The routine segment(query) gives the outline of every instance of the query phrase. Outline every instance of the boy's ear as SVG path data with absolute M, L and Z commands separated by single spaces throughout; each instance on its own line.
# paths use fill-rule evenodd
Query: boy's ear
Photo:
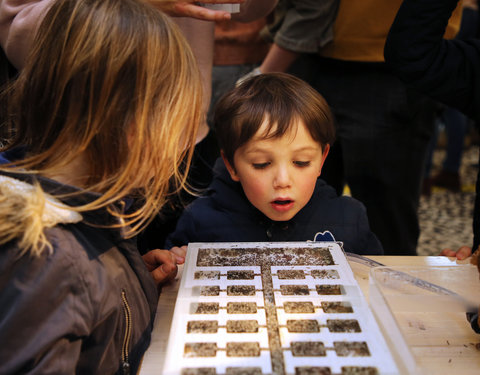
M 319 176 L 320 176 L 322 168 L 330 150 L 330 145 L 328 144 L 326 144 L 323 149 L 322 158 L 322 160 L 319 172 Z
M 239 181 L 239 178 L 234 168 L 229 162 L 226 157 L 222 149 L 221 152 L 221 156 L 224 163 L 233 181 Z

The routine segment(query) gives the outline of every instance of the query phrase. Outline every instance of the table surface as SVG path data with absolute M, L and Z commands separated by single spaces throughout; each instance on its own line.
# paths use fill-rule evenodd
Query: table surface
M 176 279 L 163 287 L 159 300 L 156 318 L 152 335 L 152 341 L 150 346 L 144 356 L 141 367 L 139 371 L 139 375 L 156 375 L 160 374 L 162 368 L 167 347 L 167 342 L 171 324 L 179 285 L 183 267 L 179 267 L 179 272 Z M 450 371 L 454 371 L 459 374 L 469 374 L 480 373 L 480 336 L 471 331 L 466 333 L 464 348 L 468 349 L 466 345 L 473 346 L 473 360 L 472 357 L 472 351 L 467 350 L 467 360 L 465 360 L 463 353 L 457 350 L 454 354 L 457 360 L 452 361 L 452 358 L 445 358 L 446 364 L 441 366 L 448 366 Z M 370 256 L 369 258 L 388 266 L 454 266 L 468 263 L 468 260 L 462 261 L 458 261 L 452 258 L 437 256 Z M 354 262 L 349 262 L 354 273 L 356 280 L 368 301 L 369 281 L 369 274 L 370 268 Z M 425 350 L 430 351 L 435 350 L 435 344 L 425 348 Z M 451 353 L 445 353 L 446 357 L 451 357 Z

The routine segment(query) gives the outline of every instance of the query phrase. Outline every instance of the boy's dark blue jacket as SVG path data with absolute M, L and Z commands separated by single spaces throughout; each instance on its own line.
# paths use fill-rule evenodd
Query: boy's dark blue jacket
M 314 240 L 317 233 L 327 231 L 332 233 L 336 241 L 341 241 L 345 251 L 361 254 L 383 254 L 383 249 L 378 239 L 370 230 L 365 208 L 362 203 L 350 197 L 338 197 L 333 188 L 329 186 L 322 180 L 318 179 L 312 198 L 309 202 L 294 218 L 287 222 L 275 222 L 269 219 L 251 204 L 246 197 L 240 183 L 232 180 L 222 160 L 218 159 L 214 168 L 215 176 L 205 195 L 198 198 L 186 208 L 179 220 L 175 231 L 167 237 L 165 246 L 168 250 L 173 246 L 181 246 L 186 245 L 190 242 L 258 242 L 301 241 Z

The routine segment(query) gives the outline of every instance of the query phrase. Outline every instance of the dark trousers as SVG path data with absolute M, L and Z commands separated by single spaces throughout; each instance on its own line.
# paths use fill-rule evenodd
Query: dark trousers
M 417 212 L 428 143 L 433 131 L 434 121 L 434 102 L 408 89 L 380 63 L 366 63 L 344 62 L 323 59 L 316 56 L 304 56 L 293 69 L 293 73 L 306 80 L 323 95 L 332 108 L 335 117 L 337 133 L 337 140 L 326 162 L 322 177 L 341 193 L 344 182 L 349 186 L 352 196 L 365 204 L 372 231 L 377 235 L 384 247 L 386 255 L 415 255 L 419 232 L 419 225 Z

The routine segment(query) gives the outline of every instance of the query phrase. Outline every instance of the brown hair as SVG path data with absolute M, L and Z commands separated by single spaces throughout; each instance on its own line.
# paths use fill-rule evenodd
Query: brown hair
M 4 149 L 25 145 L 29 153 L 26 158 L 1 169 L 19 171 L 23 169 L 42 175 L 50 175 L 80 155 L 85 157 L 90 167 L 82 188 L 103 193 L 95 201 L 73 209 L 81 212 L 107 206 L 134 191 L 140 199 L 135 211 L 128 214 L 111 212 L 120 218 L 118 226 L 129 226 L 128 237 L 138 233 L 161 208 L 173 181 L 178 188 L 183 187 L 193 151 L 197 128 L 202 115 L 202 92 L 200 75 L 193 55 L 188 44 L 175 24 L 165 15 L 151 6 L 138 0 L 60 0 L 53 3 L 39 27 L 33 49 L 23 70 L 12 87 L 9 111 L 9 127 L 15 129 L 15 135 Z M 183 160 L 185 165 L 179 168 Z
M 228 161 L 233 166 L 233 159 L 235 151 L 250 140 L 257 132 L 264 121 L 268 119 L 268 126 L 264 134 L 266 138 L 280 137 L 292 130 L 292 124 L 297 120 L 301 120 L 305 125 L 313 139 L 319 143 L 322 147 L 333 142 L 335 135 L 333 116 L 326 102 L 322 96 L 304 81 L 286 73 L 272 73 L 258 75 L 247 80 L 223 96 L 216 105 L 214 119 L 215 129 L 220 147 Z

